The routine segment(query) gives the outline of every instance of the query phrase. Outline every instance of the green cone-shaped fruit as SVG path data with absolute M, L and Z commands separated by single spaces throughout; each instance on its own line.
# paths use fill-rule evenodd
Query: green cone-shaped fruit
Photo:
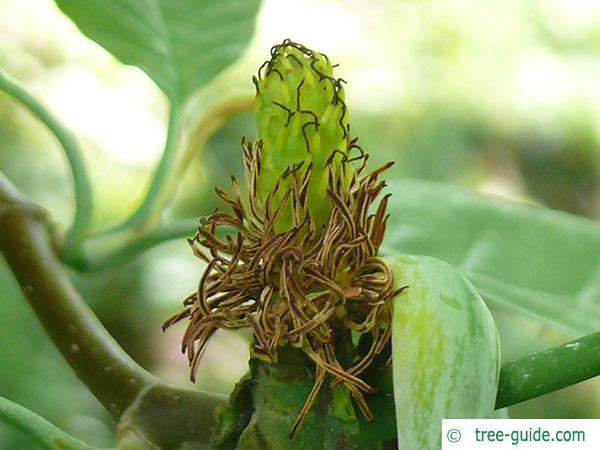
M 316 224 L 320 225 L 326 221 L 330 210 L 330 200 L 326 193 L 328 175 L 326 168 L 327 161 L 336 150 L 346 155 L 349 139 L 346 105 L 344 101 L 344 91 L 340 80 L 333 77 L 333 67 L 326 56 L 287 40 L 273 48 L 271 52 L 272 58 L 259 70 L 259 77 L 255 81 L 257 92 L 255 104 L 258 140 L 262 141 L 261 164 L 258 180 L 258 197 L 263 203 L 284 171 L 302 162 L 301 174 L 312 164 L 312 171 L 308 191 L 309 210 Z M 286 229 L 291 223 L 291 207 L 288 207 L 278 222 L 280 228 Z M 289 179 L 282 181 L 275 201 L 279 200 L 287 190 Z

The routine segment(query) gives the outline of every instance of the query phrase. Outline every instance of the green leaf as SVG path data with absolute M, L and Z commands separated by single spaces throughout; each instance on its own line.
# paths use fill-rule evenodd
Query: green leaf
M 259 0 L 87 0 L 55 0 L 60 9 L 69 16 L 86 36 L 95 41 L 124 63 L 140 67 L 161 88 L 170 100 L 176 102 L 185 100 L 193 91 L 204 85 L 240 56 L 253 35 L 255 18 L 260 4 Z
M 600 330 L 600 226 L 595 222 L 568 214 L 546 209 L 494 200 L 446 185 L 414 180 L 390 182 L 390 191 L 394 194 L 390 202 L 388 231 L 382 252 L 392 257 L 402 253 L 429 255 L 443 260 L 459 268 L 475 286 L 490 306 L 528 314 L 575 337 Z
M 488 418 L 494 410 L 498 381 L 500 359 L 498 333 L 490 313 L 482 299 L 471 285 L 458 270 L 444 262 L 433 258 L 421 256 L 401 256 L 391 264 L 397 286 L 408 286 L 394 300 L 392 348 L 394 390 L 399 449 L 430 450 L 441 448 L 441 421 L 445 418 Z

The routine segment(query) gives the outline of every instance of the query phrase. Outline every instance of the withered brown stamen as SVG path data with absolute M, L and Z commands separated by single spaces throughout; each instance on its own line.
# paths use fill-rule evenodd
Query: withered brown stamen
M 359 377 L 391 339 L 391 298 L 397 294 L 390 269 L 377 255 L 385 230 L 388 196 L 383 197 L 373 215 L 368 212 L 385 185 L 377 176 L 391 165 L 387 164 L 364 176 L 367 156 L 353 140 L 350 145 L 359 149 L 361 155 L 350 158 L 330 158 L 326 164 L 327 180 L 324 194 L 332 200 L 329 219 L 317 230 L 308 205 L 309 176 L 314 172 L 313 165 L 294 165 L 283 172 L 262 203 L 257 195 L 257 180 L 261 165 L 260 156 L 261 144 L 242 141 L 248 196 L 242 195 L 236 179 L 232 178 L 233 196 L 218 188 L 217 195 L 230 207 L 230 212 L 217 210 L 202 223 L 194 237 L 188 241 L 194 255 L 208 264 L 194 293 L 184 300 L 185 309 L 164 322 L 164 329 L 183 319 L 189 320 L 182 342 L 182 350 L 187 353 L 193 381 L 208 340 L 218 328 L 234 329 L 245 327 L 252 329 L 255 337 L 253 355 L 277 363 L 279 351 L 289 345 L 299 348 L 315 364 L 315 383 L 292 428 L 292 434 L 298 430 L 314 402 L 326 378 L 332 377 L 330 386 L 345 385 L 367 421 L 373 418 L 362 393 L 373 393 L 373 388 Z M 371 343 L 365 354 L 355 350 L 351 357 L 338 355 L 336 340 L 341 331 L 370 335 Z M 291 213 L 291 227 L 285 231 L 276 230 L 276 221 L 287 212 Z M 236 233 L 223 234 L 220 230 L 232 228 Z M 283 191 L 280 180 L 291 180 Z
M 317 365 L 316 370 L 315 378 L 315 382 L 301 410 L 292 426 L 290 433 L 293 436 L 301 426 L 304 419 L 308 413 L 313 403 L 314 403 L 325 378 L 326 373 L 321 367 Z

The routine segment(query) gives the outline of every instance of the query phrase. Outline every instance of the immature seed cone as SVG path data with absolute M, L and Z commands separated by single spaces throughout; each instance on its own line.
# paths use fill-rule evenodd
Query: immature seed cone
M 385 232 L 387 196 L 382 199 L 372 215 L 370 208 L 386 184 L 377 178 L 391 163 L 365 175 L 367 156 L 349 136 L 339 82 L 331 78 L 331 66 L 325 57 L 287 40 L 272 49 L 272 59 L 259 71 L 257 103 L 259 138 L 256 143 L 242 142 L 248 195 L 243 195 L 236 180 L 232 177 L 233 195 L 215 189 L 231 211 L 216 210 L 200 227 L 189 243 L 195 255 L 208 264 L 196 290 L 185 299 L 183 311 L 165 322 L 163 329 L 183 319 L 190 319 L 181 344 L 188 356 L 193 380 L 207 339 L 219 328 L 252 328 L 255 339 L 253 355 L 275 363 L 281 350 L 291 346 L 301 349 L 315 364 L 315 384 L 292 429 L 294 434 L 308 412 L 326 378 L 334 385 L 341 383 L 347 387 L 366 419 L 373 418 L 362 395 L 374 390 L 359 377 L 389 341 L 391 333 L 391 298 L 396 294 L 390 269 L 377 254 Z M 348 351 L 350 332 L 370 337 L 371 345 L 367 352 Z M 235 234 L 219 228 L 236 229 Z
M 330 201 L 324 194 L 328 183 L 326 166 L 333 152 L 347 155 L 350 139 L 347 110 L 344 100 L 343 80 L 334 78 L 332 65 L 326 56 L 287 40 L 281 45 L 273 46 L 271 57 L 259 70 L 258 76 L 253 79 L 257 92 L 255 107 L 258 134 L 257 139 L 262 143 L 261 160 L 257 191 L 258 199 L 264 202 L 280 176 L 287 168 L 303 163 L 302 172 L 312 168 L 307 191 L 310 212 L 317 228 L 324 224 L 331 209 Z M 282 212 L 275 224 L 275 229 L 285 231 L 291 227 L 291 209 L 288 205 Z M 280 200 L 290 186 L 290 180 L 281 180 L 280 190 L 275 196 L 275 200 Z M 334 162 L 339 165 L 339 159 Z

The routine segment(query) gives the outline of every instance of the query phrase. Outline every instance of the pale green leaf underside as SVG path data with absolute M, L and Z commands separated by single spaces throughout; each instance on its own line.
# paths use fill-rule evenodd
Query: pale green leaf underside
M 441 448 L 441 421 L 445 418 L 488 418 L 494 409 L 498 380 L 500 358 L 499 343 L 496 327 L 488 309 L 474 288 L 455 267 L 437 259 L 421 256 L 415 257 L 406 255 L 397 258 L 389 263 L 397 285 L 408 285 L 407 289 L 394 298 L 392 344 L 394 391 L 398 437 L 398 449 L 403 450 L 431 450 Z
M 499 200 L 494 200 L 446 185 L 415 180 L 390 182 L 391 201 L 389 225 L 382 253 L 390 256 L 401 253 L 420 254 L 436 257 L 460 268 L 491 306 L 525 313 L 546 322 L 572 335 L 582 335 L 600 330 L 600 226 L 596 222 L 543 208 L 536 208 Z
M 98 43 L 124 63 L 137 66 L 146 72 L 171 100 L 183 100 L 195 90 L 205 84 L 239 57 L 251 39 L 254 29 L 255 18 L 260 4 L 259 0 L 74 0 L 56 0 L 57 4 L 65 14 L 69 16 L 86 36 Z

